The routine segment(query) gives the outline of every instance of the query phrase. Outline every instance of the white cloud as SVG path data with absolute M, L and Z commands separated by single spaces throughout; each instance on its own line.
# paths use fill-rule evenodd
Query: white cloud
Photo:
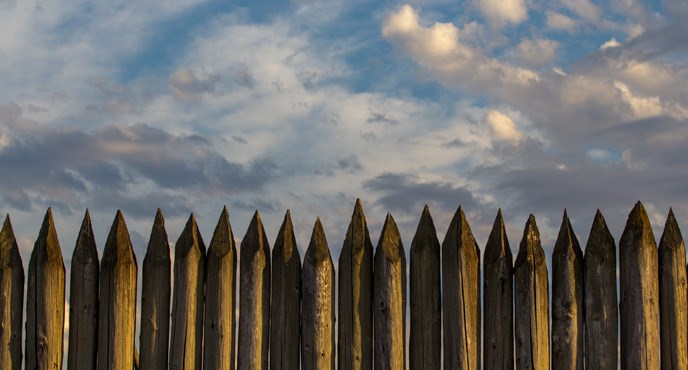
M 546 24 L 548 28 L 556 30 L 561 30 L 571 32 L 577 28 L 578 24 L 575 20 L 561 13 L 548 11 L 545 15 L 546 15 Z
M 630 119 L 641 119 L 660 115 L 664 111 L 661 103 L 659 97 L 641 97 L 633 94 L 628 86 L 615 80 L 614 86 L 620 93 L 623 100 L 630 108 L 631 114 Z
M 617 47 L 621 45 L 616 39 L 617 38 L 613 38 L 601 45 L 599 49 L 601 50 L 605 50 L 611 48 Z
M 505 141 L 518 142 L 522 140 L 524 135 L 518 128 L 517 124 L 508 116 L 496 110 L 489 110 L 484 117 L 484 123 L 488 125 L 494 139 L 498 141 Z
M 524 61 L 532 65 L 541 65 L 550 63 L 555 59 L 559 43 L 553 40 L 545 39 L 529 39 L 521 42 L 518 46 L 518 50 L 521 57 Z
M 528 10 L 526 2 L 523 0 L 474 0 L 477 7 L 492 26 L 502 27 L 508 24 L 518 24 L 524 21 L 528 18 Z

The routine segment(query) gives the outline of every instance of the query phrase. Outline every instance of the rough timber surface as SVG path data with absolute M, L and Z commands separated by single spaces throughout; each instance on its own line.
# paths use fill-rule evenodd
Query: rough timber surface
M 0 352 L 0 364 L 3 364 L 3 368 L 10 370 L 20 370 L 22 362 L 22 337 L 24 286 L 24 270 L 17 242 L 14 234 L 9 215 L 7 215 L 0 233 L 0 286 L 3 293 L 3 298 L 0 302 Z

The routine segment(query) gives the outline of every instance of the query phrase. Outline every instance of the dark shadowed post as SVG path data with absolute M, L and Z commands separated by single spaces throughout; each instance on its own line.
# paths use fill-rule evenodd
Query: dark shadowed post
M 373 322 L 372 311 L 373 279 L 373 248 L 370 239 L 360 199 L 357 199 L 339 259 L 339 277 L 338 284 L 339 290 L 338 313 L 338 369 L 367 370 L 372 369 L 372 340 Z
M 270 252 L 268 243 L 259 213 L 256 211 L 240 246 L 240 303 L 238 361 L 238 370 L 259 370 L 268 368 L 269 322 L 270 294 Z
M 60 246 L 55 228 L 51 209 L 49 208 L 46 214 L 32 252 L 28 270 L 26 334 L 26 369 L 62 369 L 65 286 L 65 269 Z
M 118 210 L 107 239 L 102 257 L 99 283 L 100 287 L 98 345 L 98 370 L 128 370 L 133 368 L 134 362 L 134 350 L 136 307 L 137 275 L 137 264 L 126 224 L 122 213 Z
M 97 323 L 98 317 L 99 259 L 91 223 L 89 211 L 86 210 L 71 261 L 69 333 L 68 370 L 91 370 L 96 367 L 97 353 L 97 336 L 98 328 Z
M 484 252 L 484 327 L 483 358 L 485 370 L 514 370 L 513 308 L 513 259 L 506 233 L 501 208 L 497 215 Z
M 287 211 L 273 248 L 272 261 L 272 284 L 270 328 L 270 370 L 280 370 L 299 369 L 300 318 L 301 278 L 301 260 L 294 235 L 290 212 Z
M 409 348 L 410 368 L 414 370 L 429 370 L 440 369 L 441 361 L 441 315 L 440 306 L 441 302 L 440 283 L 440 245 L 436 235 L 436 231 L 427 204 L 423 212 L 411 245 L 410 256 L 410 304 L 411 314 Z
M 585 369 L 613 370 L 617 369 L 618 339 L 618 317 L 617 294 L 616 257 L 616 244 L 610 232 L 600 211 L 598 209 L 586 245 L 584 263 L 584 288 L 586 313 L 585 318 Z
M 550 368 L 549 336 L 549 308 L 548 275 L 545 255 L 541 246 L 539 233 L 536 223 L 535 217 L 531 214 L 526 224 L 514 268 L 515 313 L 516 363 L 516 369 L 533 369 L 542 370 Z
M 688 325 L 687 321 L 688 305 L 688 297 L 685 266 L 686 262 L 685 245 L 679 227 L 672 210 L 670 209 L 658 250 L 659 264 L 660 323 L 661 327 L 661 369 L 688 369 Z
M 22 362 L 22 343 L 23 305 L 24 283 L 24 269 L 15 236 L 12 227 L 9 215 L 7 215 L 0 233 L 0 284 L 3 298 L 0 302 L 0 345 L 0 363 L 6 370 L 20 370 Z
M 141 315 L 140 354 L 140 368 L 150 370 L 166 370 L 168 357 L 171 286 L 171 263 L 169 245 L 162 212 L 158 208 L 150 235 L 147 251 L 143 261 L 142 280 Z
M 397 226 L 392 216 L 388 212 L 374 256 L 374 326 L 374 370 L 402 370 L 406 368 L 405 346 L 406 289 L 406 261 L 405 254 Z
M 660 364 L 659 313 L 658 303 L 659 299 L 658 274 L 658 253 L 655 240 L 648 217 L 641 203 L 637 202 L 629 216 L 619 244 L 620 276 L 620 333 L 621 369 L 658 369 Z
M 205 260 L 206 248 L 199 231 L 194 215 L 190 215 L 185 227 L 175 245 L 173 301 L 172 306 L 172 319 L 169 370 L 200 370 L 202 358 L 204 286 L 205 280 Z
M 459 207 L 450 223 L 449 227 L 442 245 L 442 294 L 444 339 L 444 369 L 456 369 L 479 370 L 481 354 L 480 347 L 480 251 L 461 207 Z
M 565 210 L 562 222 L 552 255 L 553 282 L 552 293 L 552 363 L 558 369 L 584 370 L 584 323 L 583 258 L 583 254 Z
M 334 268 L 326 238 L 319 217 L 314 226 L 309 246 L 304 257 L 302 276 L 302 334 L 301 357 L 301 370 L 335 370 L 335 338 L 334 334 L 335 316 L 334 312 L 335 290 L 335 275 Z

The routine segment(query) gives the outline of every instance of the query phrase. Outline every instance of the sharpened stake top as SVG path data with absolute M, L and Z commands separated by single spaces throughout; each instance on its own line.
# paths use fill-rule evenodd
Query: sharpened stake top
M 164 217 L 160 208 L 158 208 L 155 217 L 151 231 L 145 259 L 153 258 L 153 260 L 166 262 L 170 260 L 170 253 L 168 239 L 165 227 Z
M 378 245 L 378 250 L 382 251 L 387 259 L 393 262 L 398 261 L 404 253 L 399 231 L 397 226 L 391 214 L 388 212 L 381 232 L 381 236 Z
M 114 256 L 122 256 L 128 254 L 134 255 L 133 249 L 127 227 L 121 210 L 118 210 L 112 225 L 104 248 L 103 257 L 104 261 L 107 257 Z M 134 264 L 136 264 L 135 256 L 134 259 Z
M 9 214 L 7 214 L 0 233 L 0 248 L 7 248 L 11 249 L 15 247 L 12 244 L 16 245 L 16 240 L 10 218 Z M 5 243 L 5 241 L 10 241 L 10 243 Z
M 628 217 L 626 225 L 622 234 L 622 241 L 627 237 L 632 239 L 639 240 L 644 237 L 649 237 L 651 242 L 656 245 L 654 236 L 648 216 L 644 207 L 640 201 L 638 201 L 630 213 Z M 626 244 L 622 242 L 620 246 Z
M 86 210 L 78 236 L 72 258 L 72 263 L 81 259 L 81 262 L 87 262 L 95 260 L 97 264 L 98 258 L 96 244 L 91 222 L 89 210 L 87 208 Z
M 278 236 L 273 249 L 273 255 L 282 257 L 284 261 L 288 261 L 296 249 L 296 242 L 290 212 L 288 209 L 285 214 L 283 222 L 278 233 Z
M 536 222 L 535 216 L 531 214 L 529 217 L 524 229 L 523 237 L 520 243 L 519 250 L 515 264 L 515 267 L 523 265 L 530 259 L 535 259 L 540 258 L 541 257 L 544 262 L 544 252 L 541 246 L 539 231 Z M 532 262 L 535 263 L 536 259 Z
M 208 251 L 208 253 L 220 257 L 224 256 L 231 252 L 235 252 L 235 245 L 233 233 L 230 222 L 228 208 L 224 206 L 218 221 L 212 237 Z
M 555 245 L 553 252 L 556 253 L 560 251 L 560 250 L 572 248 L 578 252 L 580 249 L 578 241 L 576 236 L 573 230 L 569 219 L 566 210 L 565 210 L 557 239 Z
M 662 236 L 660 242 L 659 249 L 674 249 L 679 247 L 683 242 L 682 235 L 677 221 L 675 217 L 672 209 L 670 208 Z
M 500 207 L 496 217 L 485 248 L 484 257 L 485 261 L 495 261 L 505 256 L 509 256 L 510 261 L 512 255 L 508 240 L 506 233 L 502 211 Z
M 62 253 L 55 227 L 51 208 L 48 208 L 45 216 L 37 239 L 32 254 L 38 252 L 53 256 L 62 260 Z
M 318 217 L 314 225 L 311 237 L 310 242 L 306 255 L 313 263 L 319 262 L 326 261 L 331 259 L 328 245 L 323 227 L 319 217 Z
M 439 249 L 439 242 L 436 235 L 436 230 L 428 206 L 425 204 L 416 232 L 412 241 L 411 250 L 415 250 L 422 249 L 426 247 L 437 248 Z
M 264 253 L 269 254 L 269 249 L 262 221 L 259 212 L 256 210 L 254 214 L 244 237 L 241 243 L 241 254 L 249 253 L 251 256 L 257 249 L 263 250 Z
M 196 249 L 203 255 L 205 255 L 206 249 L 197 225 L 194 214 L 192 212 L 175 246 L 175 258 L 182 258 L 192 250 Z

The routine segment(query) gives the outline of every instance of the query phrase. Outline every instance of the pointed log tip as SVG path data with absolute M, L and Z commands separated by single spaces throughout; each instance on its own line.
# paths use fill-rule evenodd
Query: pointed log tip
M 503 213 L 502 208 L 499 208 L 497 214 L 497 218 L 502 220 L 503 223 Z
M 382 239 L 395 238 L 399 238 L 399 233 L 398 228 L 394 219 L 391 213 L 387 213 L 387 214 L 382 230 L 381 235 Z
M 3 224 L 2 229 L 0 232 L 0 240 L 9 240 L 13 243 L 11 244 L 16 244 L 16 239 L 14 235 L 13 228 L 11 223 L 9 214 L 7 214 Z
M 651 225 L 645 208 L 641 202 L 638 200 L 634 207 L 629 214 L 626 227 L 631 227 L 641 229 L 647 229 L 651 230 Z
M 284 217 L 283 224 L 288 226 L 292 228 L 293 230 L 293 225 L 291 217 L 291 214 L 289 209 L 287 209 Z
M 160 208 L 158 208 L 154 219 L 154 227 L 157 227 L 164 226 L 164 216 Z
M 322 260 L 325 256 L 325 250 L 328 257 L 329 255 L 329 249 L 324 230 L 321 221 L 318 216 L 314 224 L 310 242 L 309 249 L 313 248 L 316 252 L 316 260 Z
M 363 214 L 363 210 L 362 203 L 360 198 L 357 198 L 355 202 L 354 210 L 354 214 L 358 214 L 361 215 Z
M 2 229 L 2 233 L 9 232 L 13 232 L 12 226 L 9 213 L 7 213 L 3 225 Z
M 540 235 L 539 234 L 539 230 L 537 225 L 535 216 L 532 214 L 530 214 L 526 224 L 524 230 L 523 240 L 529 243 L 533 242 L 537 240 L 539 242 Z
M 580 247 L 576 236 L 567 213 L 565 209 L 557 239 L 555 243 L 554 251 L 558 251 L 563 248 L 564 249 L 572 248 L 577 251 Z
M 670 208 L 665 225 L 661 240 L 660 241 L 660 249 L 667 248 L 674 248 L 679 246 L 683 241 L 682 235 L 679 226 L 672 209 Z

